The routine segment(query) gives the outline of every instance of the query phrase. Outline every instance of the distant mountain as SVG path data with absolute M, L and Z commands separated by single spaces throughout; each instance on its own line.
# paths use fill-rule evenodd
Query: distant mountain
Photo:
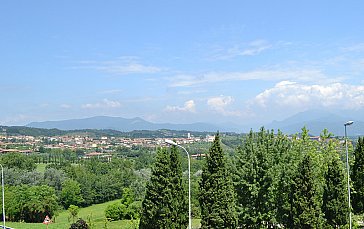
M 33 122 L 25 126 L 30 127 L 51 129 L 54 128 L 62 130 L 89 129 L 111 129 L 126 132 L 136 130 L 157 130 L 161 129 L 180 130 L 199 131 L 203 131 L 216 132 L 217 130 L 224 131 L 230 131 L 229 128 L 226 128 L 206 123 L 179 124 L 163 123 L 154 123 L 146 121 L 140 118 L 136 118 L 128 119 L 119 117 L 98 116 L 94 117 L 80 119 L 76 119 L 57 121 Z
M 245 133 L 249 132 L 251 128 L 258 130 L 257 125 L 252 126 L 230 123 L 218 124 L 200 123 L 183 124 L 161 123 L 155 123 L 149 122 L 141 118 L 132 118 L 130 119 L 118 117 L 97 116 L 88 118 L 57 121 L 33 122 L 28 124 L 27 127 L 51 129 L 55 128 L 61 130 L 82 130 L 89 129 L 104 130 L 108 129 L 117 131 L 128 132 L 136 130 L 149 130 L 151 131 L 164 129 L 173 130 L 180 130 L 204 132 L 214 132 L 218 131 L 227 132 Z M 355 123 L 347 129 L 350 136 L 364 135 L 364 109 L 351 113 L 340 111 L 333 112 L 322 110 L 311 110 L 299 113 L 281 121 L 276 121 L 263 125 L 267 129 L 272 129 L 276 130 L 280 129 L 284 133 L 289 134 L 293 134 L 301 132 L 302 127 L 306 126 L 312 135 L 319 135 L 325 127 L 336 136 L 344 136 L 344 123 L 349 120 L 353 120 Z
M 348 128 L 348 135 L 353 136 L 360 135 L 364 135 L 364 122 L 361 120 L 364 116 L 360 116 L 358 112 L 356 113 L 350 114 L 344 117 L 336 113 L 329 112 L 321 110 L 311 110 L 309 111 L 301 112 L 282 121 L 275 121 L 265 126 L 268 129 L 280 129 L 282 132 L 290 134 L 301 132 L 301 129 L 305 126 L 309 129 L 309 133 L 313 135 L 319 135 L 324 128 L 328 129 L 332 133 L 337 136 L 344 136 L 344 124 L 346 121 L 353 120 L 354 124 Z

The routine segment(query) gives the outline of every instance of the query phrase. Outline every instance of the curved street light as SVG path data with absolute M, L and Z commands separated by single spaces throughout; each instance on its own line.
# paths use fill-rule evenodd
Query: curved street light
M 4 201 L 5 203 L 4 198 L 4 181 L 3 168 L 2 164 L 0 164 L 1 168 L 2 189 L 2 204 L 3 220 L 3 227 L 4 229 L 6 228 L 5 225 L 5 208 Z
M 188 152 L 183 146 L 179 145 L 175 142 L 171 140 L 167 139 L 166 138 L 165 142 L 170 145 L 176 146 L 181 148 L 186 152 L 188 159 L 188 192 L 189 210 L 189 225 L 188 229 L 189 229 L 193 228 L 191 226 L 191 193 L 190 170 L 190 157 Z
M 355 122 L 351 121 L 349 121 L 344 124 L 345 130 L 345 138 L 346 154 L 346 158 L 347 176 L 347 183 L 348 195 L 348 199 L 349 217 L 349 228 L 352 229 L 351 209 L 351 205 L 350 190 L 350 177 L 348 153 L 347 135 L 347 126 L 351 125 Z

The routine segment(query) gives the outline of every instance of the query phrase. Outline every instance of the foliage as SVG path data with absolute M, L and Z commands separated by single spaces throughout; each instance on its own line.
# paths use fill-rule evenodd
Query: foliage
M 146 228 L 150 229 L 157 228 L 182 228 L 187 226 L 186 209 L 186 193 L 185 188 L 182 183 L 182 172 L 180 158 L 175 147 L 173 147 L 170 153 L 164 148 L 157 151 L 156 160 L 152 169 L 152 174 L 150 180 L 147 185 L 147 189 L 145 198 L 142 204 L 142 209 L 141 218 L 139 226 L 141 229 Z
M 265 131 L 263 127 L 259 133 L 255 134 L 251 131 L 244 140 L 243 146 L 239 147 L 236 155 L 235 166 L 236 170 L 235 175 L 235 188 L 238 195 L 239 225 L 246 227 L 260 227 L 266 223 L 274 222 L 275 210 L 273 187 L 273 181 L 275 173 L 275 168 L 274 153 L 283 153 L 280 148 L 283 146 L 276 144 L 281 140 L 280 136 L 276 138 L 274 137 L 273 132 Z
M 45 185 L 41 186 L 34 186 L 23 185 L 19 186 L 8 186 L 5 191 L 5 203 L 6 201 L 5 209 L 8 219 L 13 221 L 38 222 L 42 222 L 46 215 L 53 216 L 59 208 L 56 195 L 54 189 Z
M 131 190 L 127 188 L 123 188 L 123 194 L 122 199 L 118 202 L 107 206 L 105 210 L 105 217 L 108 219 L 114 220 L 133 219 L 139 218 L 139 214 L 141 207 L 141 202 L 139 201 L 134 202 L 134 199 L 133 194 Z
M 69 213 L 69 218 L 72 218 L 73 222 L 75 221 L 75 218 L 77 218 L 79 211 L 79 207 L 74 205 L 70 205 L 68 209 L 67 210 Z
M 297 173 L 292 186 L 292 198 L 291 215 L 292 219 L 291 224 L 292 228 L 320 228 L 321 223 L 320 219 L 321 211 L 319 203 L 316 198 L 316 194 L 315 175 L 313 171 L 313 164 L 311 156 L 307 154 L 300 163 L 298 167 Z
M 352 181 L 353 190 L 352 201 L 352 206 L 355 213 L 360 213 L 360 214 L 364 213 L 364 137 L 359 137 L 358 141 L 355 148 L 354 155 L 354 163 L 352 169 L 352 177 L 351 175 Z
M 69 180 L 65 180 L 62 184 L 62 189 L 60 195 L 61 201 L 63 205 L 66 209 L 71 205 L 77 205 L 81 204 L 83 200 L 81 196 L 81 192 L 80 185 L 78 182 L 71 179 L 67 179 Z
M 1 157 L 1 163 L 4 167 L 11 168 L 17 168 L 23 170 L 32 171 L 36 169 L 36 165 L 34 159 L 23 154 L 19 153 L 9 153 L 2 156 Z
M 90 228 L 88 224 L 84 220 L 80 218 L 81 219 L 79 219 L 74 223 L 71 225 L 70 229 L 88 229 Z
M 344 171 L 343 164 L 340 160 L 338 155 L 332 158 L 328 165 L 327 171 L 325 175 L 325 184 L 323 196 L 323 203 L 322 210 L 327 223 L 328 224 L 335 228 L 345 225 L 347 223 L 348 209 L 348 202 L 346 196 L 347 192 L 345 179 L 346 177 Z
M 200 185 L 200 200 L 202 221 L 201 222 L 202 228 L 237 228 L 237 215 L 235 209 L 236 208 L 235 201 L 235 195 L 230 173 L 228 169 L 229 165 L 220 144 L 220 140 L 219 133 L 217 133 L 208 154 L 206 163 L 203 169 L 201 182 Z
M 46 168 L 44 174 L 44 180 L 45 184 L 54 188 L 55 188 L 56 191 L 61 191 L 62 189 L 62 184 L 66 179 L 66 174 L 61 170 L 53 168 Z
M 36 170 L 32 171 L 23 170 L 15 167 L 13 168 L 4 168 L 4 183 L 8 185 L 18 185 L 25 184 L 33 186 L 34 185 L 42 185 L 44 180 L 43 177 L 42 173 L 35 171 Z

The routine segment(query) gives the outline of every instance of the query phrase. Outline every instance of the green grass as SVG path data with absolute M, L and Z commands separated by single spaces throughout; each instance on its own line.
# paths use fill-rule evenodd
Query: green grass
M 107 206 L 116 202 L 120 200 L 116 200 L 108 202 L 101 204 L 93 205 L 85 208 L 81 208 L 78 217 L 83 219 L 87 222 L 90 217 L 93 225 L 92 229 L 103 229 L 105 224 L 105 220 L 104 211 Z M 49 229 L 69 229 L 72 222 L 69 222 L 68 219 L 69 214 L 65 209 L 57 216 L 54 223 L 48 225 L 48 228 Z M 120 221 L 107 222 L 107 229 L 131 229 L 138 228 L 138 220 L 122 220 Z M 7 222 L 6 225 L 16 229 L 46 229 L 47 226 L 41 223 L 27 223 L 11 222 Z M 192 228 L 199 228 L 200 220 L 194 219 L 192 222 Z
M 45 171 L 46 165 L 48 164 L 40 163 L 35 164 L 37 165 L 36 171 L 41 172 L 39 173 L 44 173 Z

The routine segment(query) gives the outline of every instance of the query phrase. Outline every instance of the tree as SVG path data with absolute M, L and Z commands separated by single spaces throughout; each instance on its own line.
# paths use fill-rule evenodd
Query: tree
M 64 207 L 67 208 L 71 205 L 78 205 L 82 203 L 83 201 L 81 194 L 80 184 L 78 182 L 71 179 L 66 179 L 62 184 L 62 188 L 60 196 L 61 201 Z
M 109 219 L 116 220 L 130 219 L 134 219 L 139 218 L 139 213 L 140 209 L 138 206 L 139 202 L 134 202 L 134 197 L 132 191 L 128 188 L 124 188 L 123 190 L 123 194 L 120 202 L 115 203 L 107 206 L 105 210 L 105 217 Z
M 165 148 L 157 150 L 156 160 L 152 169 L 152 174 L 150 180 L 147 185 L 146 194 L 142 204 L 142 208 L 141 217 L 139 225 L 140 229 L 149 228 L 147 229 L 174 228 L 185 228 L 187 225 L 186 215 L 187 215 L 186 205 L 186 201 L 183 196 L 186 193 L 182 185 L 182 177 L 181 162 L 176 149 L 172 147 L 172 151 L 169 153 Z
M 1 157 L 1 163 L 4 167 L 11 168 L 20 168 L 18 169 L 24 170 L 31 171 L 36 169 L 36 165 L 34 159 L 35 158 L 29 157 L 20 153 L 8 153 L 10 154 L 6 154 Z
M 79 207 L 74 205 L 70 205 L 68 209 L 67 209 L 69 213 L 69 219 L 72 218 L 74 224 L 76 218 L 77 218 L 79 211 Z
M 352 187 L 353 191 L 352 198 L 352 206 L 355 213 L 359 213 L 360 214 L 364 212 L 364 137 L 359 137 L 359 138 L 354 151 L 354 163 L 352 169 Z
M 219 133 L 217 133 L 207 156 L 205 166 L 203 167 L 202 178 L 200 184 L 200 198 L 199 198 L 201 209 L 201 214 L 202 218 L 201 223 L 202 228 L 237 228 L 237 217 L 235 201 L 235 195 L 229 169 L 228 170 L 229 165 L 220 143 Z
M 9 220 L 14 221 L 37 222 L 42 222 L 47 214 L 52 217 L 59 208 L 57 201 L 57 198 L 55 194 L 54 188 L 45 185 L 39 186 L 35 186 L 21 185 L 19 186 L 10 186 L 6 188 L 5 195 L 5 202 L 7 203 L 5 206 L 6 210 L 5 211 L 7 216 Z
M 321 222 L 321 212 L 319 203 L 318 203 L 316 194 L 317 192 L 317 188 L 315 182 L 315 175 L 313 171 L 313 163 L 310 155 L 306 154 L 301 162 L 298 166 L 298 170 L 291 189 L 292 193 L 291 216 L 291 228 L 320 228 Z
M 323 204 L 322 209 L 325 218 L 328 224 L 335 228 L 339 227 L 347 223 L 348 209 L 347 194 L 345 178 L 346 178 L 344 171 L 343 164 L 337 156 L 332 158 L 330 163 L 328 165 L 327 171 L 325 175 L 325 184 L 323 196 Z
M 247 228 L 259 228 L 264 224 L 271 224 L 275 221 L 273 219 L 275 215 L 273 188 L 273 177 L 274 173 L 273 154 L 273 150 L 278 148 L 279 146 L 275 145 L 275 139 L 273 133 L 270 133 L 262 128 L 259 133 L 255 134 L 251 131 L 244 140 L 243 146 L 238 148 L 235 160 L 235 187 L 237 194 L 237 202 L 239 217 L 239 226 Z
M 182 178 L 182 173 L 181 158 L 180 153 L 177 149 L 177 146 L 172 146 L 170 152 L 170 162 L 171 176 L 170 180 L 171 184 L 171 196 L 173 197 L 170 204 L 172 221 L 170 227 L 171 228 L 182 228 L 188 226 L 188 204 L 186 186 Z

